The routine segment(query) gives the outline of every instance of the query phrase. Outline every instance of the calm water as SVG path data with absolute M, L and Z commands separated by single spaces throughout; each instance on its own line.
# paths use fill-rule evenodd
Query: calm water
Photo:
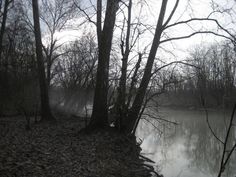
M 143 140 L 141 147 L 142 147 L 142 154 L 156 162 L 155 169 L 157 170 L 166 177 L 213 177 L 217 176 L 222 153 L 222 146 L 212 135 L 206 123 L 206 117 L 204 111 L 181 110 L 162 108 L 164 109 L 159 110 L 161 117 L 172 121 L 179 122 L 176 126 L 170 123 L 166 123 L 150 120 L 151 124 L 144 120 L 141 121 L 137 131 L 137 137 Z M 209 111 L 209 119 L 212 126 L 217 135 L 223 139 L 225 136 L 225 128 L 231 113 L 224 113 L 224 111 Z M 225 176 L 230 177 L 236 177 L 236 151 L 234 151 L 233 155 L 228 168 L 225 171 Z M 229 146 L 236 141 L 236 128 L 234 127 L 231 133 Z M 151 115 L 155 115 L 155 112 L 151 112 Z

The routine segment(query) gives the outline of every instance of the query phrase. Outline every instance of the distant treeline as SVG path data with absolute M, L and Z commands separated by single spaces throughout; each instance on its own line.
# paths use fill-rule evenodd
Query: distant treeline
M 161 102 L 165 105 L 188 106 L 194 106 L 201 107 L 204 101 L 205 106 L 214 107 L 227 107 L 231 105 L 236 99 L 236 83 L 235 79 L 236 75 L 236 59 L 235 48 L 225 41 L 218 44 L 198 46 L 192 49 L 187 60 L 190 65 L 186 65 L 179 69 L 179 72 L 174 75 L 176 81 L 169 85 L 166 90 L 166 94 L 162 95 Z

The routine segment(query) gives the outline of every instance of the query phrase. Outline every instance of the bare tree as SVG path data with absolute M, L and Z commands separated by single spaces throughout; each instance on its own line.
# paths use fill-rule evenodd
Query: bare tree
M 3 44 L 3 40 L 6 27 L 6 24 L 8 13 L 9 8 L 10 4 L 14 1 L 10 0 L 5 0 L 3 4 L 2 3 L 2 0 L 0 5 L 1 19 L 2 17 L 1 21 L 0 36 L 0 73 L 0 80 L 2 81 L 4 80 L 5 87 L 0 87 L 1 91 L 0 92 L 1 98 L 4 98 L 4 95 L 8 95 L 8 91 L 7 74 L 7 69 L 6 62 L 2 61 Z M 2 110 L 2 105 L 0 105 L 0 113 Z M 4 5 L 3 9 L 3 13 L 2 10 L 2 6 L 3 5 Z M 4 69 L 4 63 L 5 65 L 5 72 Z
M 36 50 L 37 60 L 39 80 L 40 89 L 41 107 L 41 112 L 42 120 L 45 121 L 54 120 L 54 118 L 51 112 L 49 102 L 48 90 L 46 82 L 45 71 L 44 65 L 42 48 L 41 33 L 40 26 L 39 15 L 38 0 L 32 0 L 33 15 L 34 23 L 34 30 L 36 46 Z
M 206 95 L 205 102 L 206 100 L 206 106 L 216 106 L 229 107 L 233 100 L 235 87 L 234 83 L 235 79 L 236 66 L 234 61 L 235 56 L 232 43 L 227 40 L 219 43 L 208 46 L 209 45 L 203 45 L 195 47 L 190 53 L 189 59 L 188 63 L 196 66 L 201 69 L 195 69 L 186 68 L 187 75 L 192 75 L 189 80 L 192 84 L 190 89 L 191 89 L 199 99 L 200 92 L 204 92 Z
M 151 77 L 152 68 L 156 54 L 158 48 L 160 43 L 160 40 L 163 28 L 163 23 L 165 15 L 167 3 L 167 0 L 163 0 L 162 3 L 161 8 L 155 33 L 151 48 L 147 62 L 144 73 L 137 95 L 136 95 L 131 109 L 129 113 L 129 119 L 127 119 L 127 130 L 128 132 L 132 132 L 134 126 L 139 114 L 146 91 L 147 88 Z
M 81 37 L 81 39 L 75 41 L 68 44 L 63 47 L 63 54 L 55 64 L 54 70 L 53 68 L 52 73 L 54 77 L 53 84 L 55 87 L 54 91 L 57 89 L 61 92 L 58 94 L 53 91 L 51 97 L 53 101 L 53 107 L 62 109 L 69 113 L 78 114 L 82 112 L 84 108 L 87 109 L 85 104 L 91 104 L 92 96 L 92 91 L 94 90 L 95 82 L 95 77 L 97 65 L 97 46 L 95 40 L 95 36 L 89 33 Z M 60 106 L 62 102 L 64 106 Z
M 127 25 L 125 41 L 124 42 L 122 38 L 121 41 L 121 43 L 120 48 L 121 46 L 122 62 L 121 73 L 119 85 L 118 90 L 118 94 L 116 104 L 116 115 L 118 116 L 116 126 L 122 127 L 123 122 L 122 119 L 126 117 L 127 108 L 126 107 L 126 85 L 127 75 L 128 59 L 130 52 L 130 42 L 131 24 L 132 6 L 132 0 L 129 0 L 128 5 L 126 5 L 128 10 Z
M 24 16 L 23 5 L 20 1 L 14 1 L 14 4 L 10 5 L 8 9 L 7 21 L 2 45 L 2 54 L 1 52 L 2 60 L 0 70 L 1 74 L 0 75 L 0 96 L 1 98 L 0 105 L 2 113 L 6 115 L 12 115 L 17 114 L 17 110 L 15 108 L 18 101 L 23 97 L 22 90 L 27 87 L 31 87 L 35 82 L 36 76 L 36 69 L 34 53 L 34 45 L 33 34 L 25 23 L 23 16 Z M 35 95 L 38 89 L 35 86 L 34 93 L 34 101 L 38 100 Z M 24 93 L 27 93 L 23 96 L 29 95 L 31 91 Z M 31 99 L 26 98 L 27 101 Z M 6 110 L 12 110 L 7 112 Z
M 6 24 L 7 17 L 9 9 L 10 4 L 14 1 L 12 0 L 5 0 L 4 3 L 4 7 L 2 15 L 1 13 L 2 17 L 1 23 L 0 36 L 0 65 L 1 63 L 1 59 L 2 49 L 3 37 L 5 32 Z M 1 9 L 2 7 L 2 0 L 1 3 L 0 10 L 3 10 Z
M 167 0 L 162 0 L 159 16 L 155 27 L 146 26 L 141 23 L 138 24 L 146 27 L 146 30 L 152 31 L 154 28 L 153 38 L 145 67 L 142 76 L 140 84 L 138 84 L 137 94 L 135 95 L 134 100 L 130 109 L 125 123 L 126 125 L 127 132 L 131 132 L 139 116 L 142 105 L 150 80 L 153 75 L 153 66 L 155 62 L 157 51 L 160 47 L 161 44 L 191 37 L 198 34 L 210 34 L 225 38 L 233 42 L 235 38 L 230 32 L 230 31 L 226 29 L 215 19 L 211 18 L 211 14 L 204 18 L 190 18 L 182 21 L 179 19 L 175 22 L 171 23 L 174 15 L 179 4 L 179 0 L 176 0 L 174 5 L 169 15 L 166 14 Z M 102 21 L 102 0 L 97 0 L 97 8 L 94 6 L 91 7 L 95 9 L 97 16 L 97 22 L 93 21 L 94 14 L 90 15 L 80 7 L 79 8 L 85 15 L 88 21 L 96 25 L 98 42 L 99 50 L 99 54 L 97 80 L 94 101 L 94 106 L 91 124 L 100 124 L 97 121 L 93 121 L 95 117 L 101 117 L 102 122 L 106 122 L 107 112 L 107 93 L 105 93 L 107 89 L 107 81 L 109 66 L 106 62 L 100 58 L 107 58 L 101 56 L 106 53 L 104 51 L 109 51 L 110 55 L 110 45 L 104 45 L 108 34 L 112 36 L 113 34 L 113 27 L 104 35 L 107 18 L 107 14 L 110 13 L 112 17 L 116 18 L 116 13 L 112 12 L 113 8 L 107 8 L 114 2 L 107 2 L 107 6 L 103 30 L 101 25 Z M 131 44 L 130 39 L 130 22 L 132 6 L 131 7 L 132 1 L 128 1 L 129 5 L 126 1 L 122 1 L 122 4 L 127 7 L 127 11 L 123 12 L 121 8 L 121 13 L 127 13 L 127 19 L 123 23 L 127 27 L 120 30 L 126 29 L 126 32 L 124 36 L 121 35 L 121 52 L 123 61 L 122 65 L 120 81 L 118 90 L 117 109 L 117 114 L 126 110 L 127 106 L 119 106 L 126 101 L 126 90 L 128 77 L 127 74 L 127 61 L 129 56 Z M 169 36 L 167 31 L 182 25 L 186 25 L 190 26 L 191 30 L 190 34 L 182 34 L 179 36 Z M 194 29 L 190 24 L 196 22 L 202 23 L 207 22 L 213 23 L 218 27 L 217 31 L 212 30 Z M 130 104 L 131 97 L 128 95 L 128 103 Z M 136 67 L 139 69 L 143 69 L 143 67 Z M 123 112 L 120 117 L 124 117 Z M 114 22 L 112 19 L 110 24 Z M 99 102 L 100 106 L 96 106 Z M 120 3 L 116 2 L 117 6 Z M 147 2 L 143 3 L 147 5 Z M 103 80 L 103 85 L 101 81 L 101 80 Z M 102 45 L 103 50 L 101 48 Z
M 61 55 L 55 52 L 62 46 L 62 44 L 58 45 L 58 43 L 59 39 L 56 38 L 55 33 L 57 32 L 61 32 L 67 25 L 69 21 L 75 17 L 76 17 L 76 9 L 74 4 L 73 1 L 63 0 L 56 0 L 50 1 L 46 0 L 42 0 L 42 2 L 40 8 L 41 9 L 40 18 L 45 25 L 46 29 L 46 35 L 48 39 L 47 43 L 44 47 L 43 45 L 43 50 L 46 56 L 46 73 L 47 85 L 50 86 L 50 82 L 52 78 L 51 69 L 52 71 L 52 66 L 55 61 Z
M 101 29 L 101 17 L 102 16 L 98 15 L 97 20 L 97 25 L 98 47 L 98 64 L 96 80 L 95 92 L 93 106 L 93 110 L 91 120 L 89 127 L 104 127 L 108 125 L 108 110 L 107 103 L 108 87 L 108 83 L 109 65 L 111 48 L 113 35 L 113 31 L 115 23 L 116 17 L 116 13 L 119 7 L 119 0 L 109 0 L 111 1 L 107 1 L 106 9 L 105 18 L 103 26 L 103 29 Z M 98 10 L 97 14 L 101 14 L 100 11 L 102 10 L 101 7 L 101 0 L 97 1 L 98 8 L 96 9 Z
M 166 21 L 164 21 L 165 15 L 166 17 L 166 12 L 167 0 L 163 0 L 159 14 L 158 20 L 155 29 L 154 37 L 152 43 L 148 57 L 144 72 L 142 79 L 133 103 L 131 109 L 129 110 L 128 117 L 129 117 L 126 122 L 127 130 L 127 132 L 132 132 L 132 130 L 137 120 L 142 106 L 141 106 L 145 96 L 146 91 L 148 87 L 152 74 L 152 69 L 157 51 L 160 45 L 166 42 L 183 39 L 189 38 L 195 35 L 200 34 L 212 34 L 229 40 L 233 43 L 235 43 L 235 36 L 231 34 L 229 30 L 225 29 L 216 19 L 212 18 L 210 18 L 210 14 L 208 17 L 204 18 L 191 18 L 187 20 L 174 22 L 176 23 L 169 24 L 172 18 L 175 13 L 179 3 L 179 0 L 176 0 L 175 4 L 172 10 L 169 15 L 166 19 Z M 218 26 L 219 31 L 215 32 L 211 30 L 198 30 L 186 35 L 170 37 L 171 36 L 166 35 L 166 30 L 180 25 L 185 24 L 190 25 L 188 24 L 195 21 L 202 22 L 209 22 L 214 23 Z M 164 39 L 160 38 L 162 37 L 167 37 Z M 220 31 L 223 32 L 222 34 L 218 32 Z

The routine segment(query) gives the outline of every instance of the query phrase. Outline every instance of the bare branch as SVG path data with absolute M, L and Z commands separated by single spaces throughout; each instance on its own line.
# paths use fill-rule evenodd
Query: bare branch
M 204 107 L 203 105 L 206 116 L 206 119 L 208 127 L 210 130 L 213 136 L 222 144 L 224 144 L 224 143 L 216 134 L 213 130 L 210 124 L 209 119 L 208 112 L 205 106 Z
M 190 22 L 197 21 L 211 21 L 215 23 L 216 23 L 217 26 L 222 30 L 228 34 L 231 38 L 227 37 L 229 39 L 232 41 L 232 39 L 235 41 L 236 41 L 236 37 L 232 34 L 231 34 L 229 30 L 225 29 L 216 19 L 210 18 L 191 18 L 191 19 L 183 21 L 181 21 L 171 24 L 167 26 L 166 25 L 164 29 L 168 29 L 168 28 L 176 26 L 182 24 L 186 24 Z M 224 37 L 224 35 L 220 36 L 223 37 Z M 217 33 L 211 32 L 215 34 Z
M 186 39 L 198 34 L 211 34 L 221 37 L 225 38 L 229 40 L 234 43 L 236 42 L 231 38 L 224 35 L 220 34 L 210 31 L 198 31 L 196 32 L 195 32 L 185 36 L 175 37 L 167 39 L 160 41 L 160 44 L 163 43 L 176 40 L 185 39 Z
M 96 22 L 92 20 L 92 16 L 91 18 L 84 9 L 82 9 L 74 0 L 74 3 L 76 7 L 77 8 L 86 16 L 87 20 L 96 26 L 97 26 L 97 23 Z
M 188 63 L 187 63 L 183 61 L 174 61 L 172 62 L 171 62 L 160 67 L 155 70 L 151 75 L 152 76 L 156 73 L 160 71 L 160 70 L 173 64 L 182 64 L 197 68 L 197 69 L 201 69 L 195 65 Z
M 158 120 L 159 120 L 169 123 L 176 125 L 178 125 L 178 123 L 176 122 L 165 119 L 161 118 L 162 117 L 157 117 L 147 113 L 144 113 L 143 116 L 147 116 L 153 119 Z
M 163 134 L 163 132 L 152 122 L 146 118 L 141 118 L 151 124 L 154 128 L 160 132 L 160 134 Z
M 227 132 L 223 145 L 224 145 L 223 150 L 222 158 L 221 159 L 220 170 L 218 176 L 219 177 L 220 177 L 224 170 L 227 163 L 230 158 L 232 153 L 236 148 L 236 142 L 234 145 L 231 149 L 229 155 L 228 153 L 227 157 L 225 161 L 226 150 L 227 146 L 230 133 L 232 126 L 235 113 L 236 109 L 236 104 L 235 102 L 234 106 L 231 116 L 228 129 L 227 128 Z
M 170 14 L 167 20 L 164 24 L 163 27 L 164 27 L 169 23 L 175 12 L 178 6 L 179 2 L 179 0 L 176 0 L 176 1 L 175 5 Z

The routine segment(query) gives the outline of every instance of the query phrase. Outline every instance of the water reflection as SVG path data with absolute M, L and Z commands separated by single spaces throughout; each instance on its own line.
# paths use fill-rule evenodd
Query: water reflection
M 137 137 L 143 139 L 142 148 L 144 154 L 156 162 L 157 166 L 156 168 L 166 177 L 213 177 L 218 173 L 222 152 L 222 145 L 212 135 L 206 123 L 204 111 L 194 111 L 190 110 L 186 111 L 180 110 L 172 110 L 164 108 L 160 112 L 160 114 L 167 119 L 180 123 L 176 126 L 169 123 L 162 124 L 153 120 L 151 124 L 144 120 L 140 124 L 137 130 Z M 230 117 L 229 113 L 209 111 L 209 120 L 217 136 L 221 138 L 225 137 L 227 121 Z M 228 167 L 224 173 L 226 177 L 236 177 L 236 152 L 234 152 Z M 229 147 L 236 141 L 236 132 L 235 127 L 231 131 Z M 158 131 L 153 127 L 158 127 Z

